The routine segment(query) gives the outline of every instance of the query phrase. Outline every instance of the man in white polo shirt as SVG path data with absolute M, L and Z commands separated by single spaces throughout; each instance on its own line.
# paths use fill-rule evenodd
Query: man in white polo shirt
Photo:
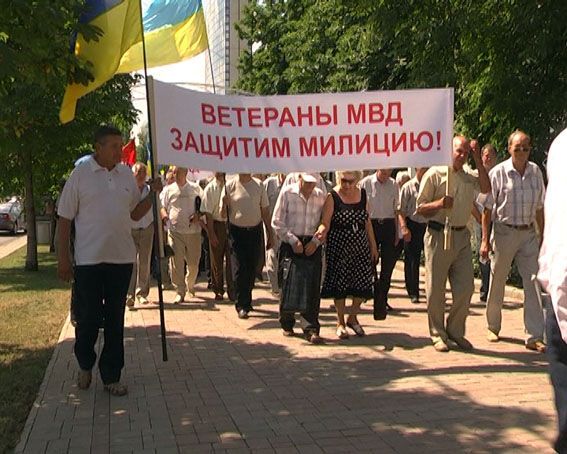
M 99 369 L 104 387 L 111 395 L 125 395 L 128 388 L 119 381 L 124 363 L 123 333 L 125 301 L 136 253 L 131 231 L 131 221 L 141 219 L 151 207 L 153 198 L 151 193 L 140 201 L 140 193 L 131 170 L 120 162 L 123 144 L 121 131 L 111 126 L 100 126 L 95 134 L 95 152 L 84 164 L 75 168 L 64 187 L 60 200 L 58 211 L 60 225 L 58 241 L 58 276 L 67 282 L 74 278 L 76 328 L 75 333 L 76 339 L 74 349 L 79 365 L 78 385 L 80 389 L 88 389 L 92 380 L 92 369 L 96 361 L 95 347 L 101 322 L 104 327 L 104 346 L 99 361 Z M 75 265 L 74 269 L 69 255 L 71 222 L 75 222 Z M 151 183 L 152 190 L 161 191 L 161 180 Z

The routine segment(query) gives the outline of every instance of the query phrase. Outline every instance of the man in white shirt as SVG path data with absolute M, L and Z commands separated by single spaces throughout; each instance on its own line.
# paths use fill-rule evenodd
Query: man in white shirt
M 565 196 L 567 192 L 567 180 L 565 176 L 565 169 L 567 165 L 567 128 L 553 141 L 547 157 L 547 167 L 548 183 L 545 201 L 545 226 L 542 245 L 539 257 L 539 280 L 551 298 L 551 305 L 547 311 L 547 334 L 549 367 L 555 395 L 555 401 L 558 417 L 559 433 L 554 445 L 555 450 L 560 453 L 567 453 L 567 236 L 564 229 L 567 224 L 567 211 L 565 207 Z
M 240 319 L 247 319 L 252 308 L 252 292 L 260 250 L 262 246 L 262 220 L 267 232 L 267 238 L 266 249 L 271 248 L 273 243 L 273 235 L 270 223 L 267 194 L 260 181 L 252 178 L 250 174 L 239 174 L 237 178 L 228 181 L 223 189 L 221 210 L 228 213 L 231 250 L 231 263 L 236 290 L 236 299 L 235 308 Z
M 134 308 L 136 298 L 139 304 L 147 304 L 150 285 L 150 268 L 152 247 L 154 236 L 154 220 L 153 213 L 150 209 L 139 221 L 133 221 L 132 226 L 132 235 L 136 249 L 136 260 L 133 265 L 133 269 L 126 301 L 126 306 L 130 308 Z M 147 166 L 141 162 L 136 162 L 132 167 L 132 171 L 134 175 L 141 199 L 147 196 L 150 192 L 150 187 L 146 184 L 147 174 Z
M 378 169 L 375 173 L 362 179 L 358 185 L 366 191 L 370 216 L 377 245 L 379 249 L 380 273 L 379 278 L 375 286 L 374 296 L 376 305 L 392 309 L 388 302 L 388 295 L 391 283 L 391 276 L 400 252 L 397 247 L 398 242 L 396 218 L 400 219 L 399 214 L 399 187 L 391 176 L 393 169 Z M 407 235 L 408 231 L 403 218 L 400 228 L 402 235 Z
M 317 345 L 323 341 L 319 335 L 320 326 L 318 319 L 320 304 L 320 292 L 322 261 L 321 243 L 324 238 L 324 227 L 320 225 L 322 209 L 327 196 L 316 186 L 317 182 L 316 174 L 302 173 L 298 183 L 291 184 L 282 190 L 277 200 L 272 219 L 272 225 L 281 243 L 279 251 L 281 288 L 280 309 L 280 322 L 285 336 L 292 336 L 295 323 L 294 312 L 300 312 L 304 322 L 303 330 L 307 340 Z
M 473 204 L 473 208 L 472 212 L 474 220 L 473 229 L 473 243 L 480 255 L 480 248 L 482 237 L 482 213 L 484 210 L 484 204 L 479 204 L 476 200 Z M 481 302 L 486 303 L 488 296 L 490 281 L 490 260 L 484 258 L 478 262 L 481 276 L 480 299 Z M 481 155 L 482 163 L 487 172 L 490 172 L 497 163 L 497 152 L 493 145 L 489 143 L 482 146 Z M 489 233 L 489 237 L 492 226 L 490 224 Z
M 199 208 L 203 195 L 202 190 L 198 184 L 186 180 L 188 169 L 181 167 L 176 167 L 174 171 L 175 182 L 165 188 L 162 200 L 161 218 L 164 223 L 169 222 L 169 242 L 174 252 L 172 263 L 172 281 L 177 293 L 172 303 L 177 304 L 184 302 L 187 290 L 193 297 L 196 293 L 194 288 L 198 273 L 199 262 L 201 255 L 201 229 Z M 185 274 L 185 262 L 188 266 Z
M 423 240 L 427 225 L 427 219 L 416 213 L 416 203 L 421 180 L 428 168 L 416 168 L 416 176 L 403 185 L 400 192 L 400 213 L 404 220 L 407 228 L 404 238 L 404 269 L 406 289 L 410 298 L 411 302 L 415 304 L 419 303 L 419 291 L 420 267 L 421 257 L 424 246 Z
M 82 165 L 75 168 L 64 187 L 59 203 L 58 276 L 65 281 L 74 280 L 74 308 L 76 320 L 74 351 L 79 364 L 78 385 L 79 389 L 88 389 L 92 380 L 92 369 L 96 361 L 95 347 L 100 325 L 104 325 L 104 346 L 99 362 L 99 369 L 105 390 L 114 395 L 121 396 L 127 394 L 127 387 L 119 381 L 124 363 L 124 352 L 123 337 L 125 301 L 136 252 L 131 233 L 131 221 L 141 219 L 151 207 L 153 195 L 149 194 L 142 200 L 132 172 L 128 167 L 120 163 L 123 143 L 120 131 L 112 126 L 102 126 L 95 132 L 95 153 Z M 75 265 L 73 270 L 69 253 L 71 224 L 74 220 L 76 233 L 74 251 Z M 151 183 L 152 190 L 161 191 L 161 179 Z
M 486 258 L 491 245 L 493 253 L 491 261 L 491 280 L 488 294 L 486 315 L 488 324 L 487 339 L 492 342 L 498 342 L 502 319 L 502 308 L 505 285 L 513 259 L 517 264 L 519 272 L 522 277 L 524 292 L 524 319 L 525 329 L 528 336 L 525 345 L 527 349 L 543 353 L 546 349 L 543 341 L 544 327 L 543 309 L 539 303 L 532 276 L 537 274 L 540 237 L 536 231 L 536 222 L 541 236 L 544 226 L 544 217 L 543 208 L 545 189 L 542 173 L 538 166 L 529 160 L 531 145 L 529 136 L 522 131 L 517 130 L 510 135 L 508 142 L 509 159 L 495 166 L 490 172 L 492 190 L 489 198 L 486 202 L 482 219 L 483 225 L 483 235 L 480 254 Z M 488 234 L 491 220 L 493 222 L 492 239 Z
M 211 283 L 212 289 L 215 294 L 215 300 L 221 301 L 224 297 L 224 280 L 226 277 L 227 291 L 229 300 L 235 301 L 235 294 L 230 263 L 230 254 L 227 229 L 228 229 L 226 216 L 221 212 L 221 196 L 225 183 L 225 173 L 217 172 L 213 180 L 208 183 L 204 190 L 203 199 L 201 209 L 205 214 L 206 218 L 209 241 L 211 276 Z M 223 263 L 225 263 L 224 274 L 223 273 Z

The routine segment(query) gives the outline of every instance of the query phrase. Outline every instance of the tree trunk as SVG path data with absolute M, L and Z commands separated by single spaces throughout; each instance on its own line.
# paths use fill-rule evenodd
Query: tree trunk
M 22 156 L 25 184 L 25 208 L 26 216 L 27 238 L 27 249 L 25 267 L 25 271 L 38 271 L 37 240 L 36 221 L 33 186 L 33 163 L 31 147 L 27 146 L 22 149 L 21 157 Z

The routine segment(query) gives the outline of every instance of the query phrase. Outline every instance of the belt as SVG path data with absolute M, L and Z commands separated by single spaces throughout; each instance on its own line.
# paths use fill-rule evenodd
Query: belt
M 529 224 L 516 225 L 504 223 L 504 224 L 506 227 L 518 230 L 528 230 L 532 229 L 533 225 L 533 223 Z
M 436 231 L 440 231 L 444 229 L 444 224 L 434 221 L 427 221 L 427 226 Z M 464 226 L 451 226 L 451 230 L 456 231 L 461 231 L 465 229 L 466 225 Z
M 234 224 L 230 224 L 230 227 L 245 231 L 253 231 L 258 229 L 261 225 L 261 223 L 260 223 L 255 226 L 248 227 L 244 227 L 238 226 Z
M 153 226 L 153 223 L 145 227 L 132 228 L 132 230 L 138 231 L 140 230 L 144 230 L 148 229 L 148 228 Z
M 214 223 L 222 224 L 226 224 L 227 221 L 213 220 Z

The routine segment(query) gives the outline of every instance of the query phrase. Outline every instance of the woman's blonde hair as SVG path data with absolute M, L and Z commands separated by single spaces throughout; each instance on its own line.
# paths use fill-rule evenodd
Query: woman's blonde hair
M 336 184 L 340 184 L 340 180 L 344 177 L 345 174 L 349 174 L 353 175 L 355 179 L 355 183 L 358 183 L 363 177 L 363 172 L 361 171 L 357 171 L 345 170 L 343 171 L 337 171 L 335 172 Z

